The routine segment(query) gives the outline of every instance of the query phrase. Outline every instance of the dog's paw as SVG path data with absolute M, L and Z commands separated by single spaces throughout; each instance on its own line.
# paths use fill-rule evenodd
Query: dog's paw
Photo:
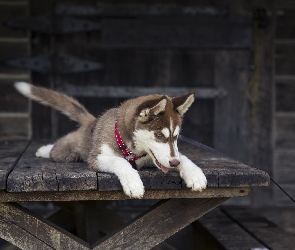
M 180 164 L 178 167 L 178 169 L 180 173 L 181 178 L 185 181 L 187 187 L 192 189 L 190 190 L 194 191 L 201 191 L 207 187 L 207 181 L 206 177 L 201 169 L 185 156 L 184 155 L 180 155 Z
M 201 191 L 206 188 L 207 184 L 207 180 L 206 177 L 200 168 L 195 165 L 193 165 L 183 169 L 180 171 L 180 175 L 184 180 L 188 188 L 191 188 L 192 191 Z
M 135 172 L 131 172 L 125 175 L 124 178 L 121 178 L 120 181 L 123 188 L 124 193 L 131 198 L 137 198 L 139 199 L 143 197 L 145 190 L 144 191 L 144 186 L 141 179 L 136 170 Z
M 48 144 L 50 145 L 43 146 L 38 149 L 35 155 L 36 155 L 36 157 L 46 158 L 50 158 L 50 153 L 52 149 L 55 146 L 52 144 Z

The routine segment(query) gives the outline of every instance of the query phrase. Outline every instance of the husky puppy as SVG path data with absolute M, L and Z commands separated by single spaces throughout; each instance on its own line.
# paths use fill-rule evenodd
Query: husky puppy
M 194 94 L 190 93 L 184 96 L 172 98 L 164 95 L 149 95 L 127 100 L 118 107 L 110 109 L 97 118 L 92 115 L 76 100 L 64 94 L 23 82 L 18 82 L 14 84 L 18 91 L 29 98 L 60 111 L 71 119 L 79 123 L 79 128 L 56 141 L 54 145 L 47 145 L 40 148 L 36 153 L 36 157 L 50 158 L 56 162 L 72 162 L 80 159 L 88 163 L 93 170 L 116 174 L 126 195 L 133 198 L 141 198 L 144 194 L 144 187 L 137 170 L 144 165 L 153 163 L 158 169 L 165 173 L 172 169 L 177 169 L 188 187 L 195 191 L 201 191 L 206 188 L 207 180 L 201 169 L 185 156 L 178 152 L 177 141 L 181 126 L 183 116 L 194 101 Z

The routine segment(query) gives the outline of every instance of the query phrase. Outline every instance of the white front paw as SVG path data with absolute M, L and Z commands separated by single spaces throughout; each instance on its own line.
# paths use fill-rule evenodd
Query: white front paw
M 206 177 L 200 168 L 195 165 L 191 165 L 191 166 L 183 168 L 180 171 L 180 175 L 184 180 L 187 186 L 187 187 L 192 189 L 192 191 L 201 191 L 206 188 L 207 184 L 207 180 Z
M 133 172 L 129 172 L 122 178 L 120 180 L 122 186 L 125 194 L 130 197 L 133 198 L 142 198 L 144 194 L 145 190 L 144 191 L 144 186 L 141 179 L 137 172 L 137 171 Z

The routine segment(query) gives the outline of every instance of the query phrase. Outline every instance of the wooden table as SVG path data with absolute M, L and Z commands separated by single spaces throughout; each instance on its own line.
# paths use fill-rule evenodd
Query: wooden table
M 106 201 L 127 199 L 116 176 L 105 173 L 97 173 L 89 169 L 85 163 L 54 163 L 47 159 L 41 159 L 34 156 L 36 149 L 45 143 L 32 141 L 28 142 L 20 141 L 1 142 L 0 147 L 0 237 L 23 249 L 97 249 L 150 249 L 202 216 L 231 197 L 247 196 L 253 186 L 269 186 L 269 177 L 267 173 L 225 157 L 205 151 L 182 141 L 179 146 L 181 151 L 202 168 L 208 179 L 208 188 L 202 192 L 193 192 L 186 188 L 184 183 L 176 172 L 165 174 L 154 168 L 146 168 L 139 172 L 146 189 L 143 199 L 157 199 L 161 200 L 147 211 L 132 220 L 125 223 L 116 215 L 104 207 Z M 34 214 L 28 210 L 15 203 L 23 201 L 49 201 L 62 202 L 59 204 L 74 204 L 77 220 L 84 219 L 84 226 L 78 227 L 77 232 L 84 235 L 84 240 L 70 233 L 58 226 Z M 106 232 L 106 236 L 100 238 L 100 232 Z M 94 205 L 101 201 L 102 206 Z M 115 231 L 113 226 L 118 226 Z

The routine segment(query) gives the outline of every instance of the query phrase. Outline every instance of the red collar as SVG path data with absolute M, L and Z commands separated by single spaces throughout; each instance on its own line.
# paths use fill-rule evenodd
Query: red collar
M 119 131 L 118 126 L 118 122 L 116 119 L 115 128 L 115 135 L 116 141 L 118 145 L 119 148 L 124 156 L 124 157 L 136 170 L 136 165 L 135 161 L 141 158 L 147 155 L 145 154 L 141 155 L 135 154 L 127 147 L 122 138 Z

